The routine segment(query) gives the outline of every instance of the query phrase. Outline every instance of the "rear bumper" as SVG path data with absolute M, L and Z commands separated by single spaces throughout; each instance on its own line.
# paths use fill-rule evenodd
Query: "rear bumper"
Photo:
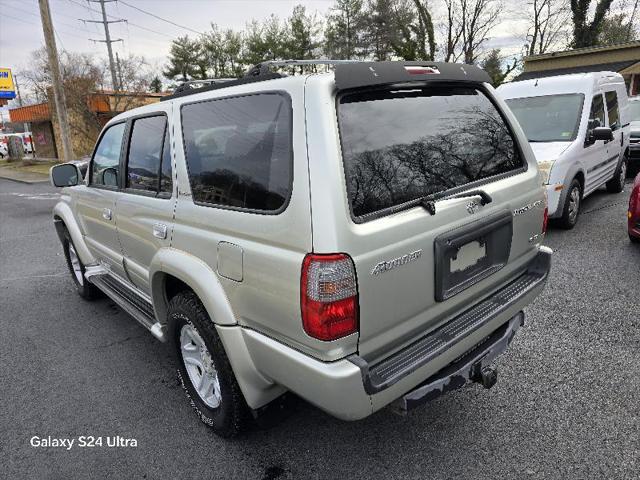
M 373 365 L 356 355 L 334 362 L 321 362 L 253 330 L 243 329 L 243 336 L 253 364 L 264 377 L 294 392 L 316 406 L 341 419 L 352 420 L 363 418 L 403 396 L 407 404 L 416 403 L 418 397 L 426 401 L 431 393 L 420 396 L 419 389 L 425 387 L 425 381 L 449 366 L 471 351 L 486 351 L 487 339 L 506 324 L 513 326 L 509 331 L 514 334 L 523 317 L 521 312 L 543 289 L 550 267 L 551 250 L 543 247 L 518 278 L 434 331 L 396 353 Z M 493 348 L 491 360 L 507 348 L 503 341 L 498 347 Z M 466 367 L 454 368 L 455 374 L 464 376 Z M 443 380 L 443 384 L 454 380 L 452 375 L 445 375 L 449 380 Z

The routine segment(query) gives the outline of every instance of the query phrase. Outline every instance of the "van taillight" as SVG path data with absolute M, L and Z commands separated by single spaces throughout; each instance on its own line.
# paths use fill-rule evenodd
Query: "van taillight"
M 301 308 L 303 328 L 307 334 L 314 338 L 325 341 L 335 340 L 358 331 L 358 300 L 357 283 L 353 261 L 347 254 L 307 254 L 303 261 L 301 279 Z

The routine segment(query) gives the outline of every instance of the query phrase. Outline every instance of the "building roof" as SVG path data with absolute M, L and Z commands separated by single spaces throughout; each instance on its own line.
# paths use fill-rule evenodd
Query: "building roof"
M 580 66 L 554 69 L 535 71 L 523 72 L 513 79 L 513 81 L 517 81 L 561 75 L 580 73 L 596 72 L 601 71 L 608 71 L 619 72 L 637 63 L 637 60 L 626 60 L 628 61 L 623 61 L 590 65 L 584 65 Z
M 612 52 L 618 50 L 634 49 L 640 47 L 640 40 L 608 46 L 594 46 L 556 52 L 527 56 L 522 59 L 526 62 L 533 62 L 552 58 L 561 57 L 585 55 L 597 53 L 601 53 Z
M 51 115 L 48 103 L 43 103 L 10 109 L 9 114 L 12 122 L 33 122 L 46 121 L 51 119 Z

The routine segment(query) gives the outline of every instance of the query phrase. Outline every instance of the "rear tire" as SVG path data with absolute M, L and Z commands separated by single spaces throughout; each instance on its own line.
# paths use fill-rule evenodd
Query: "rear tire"
M 85 267 L 77 254 L 75 247 L 68 231 L 65 229 L 63 243 L 63 248 L 67 264 L 78 293 L 84 300 L 92 300 L 99 296 L 99 291 L 96 286 L 88 282 L 84 275 L 85 271 Z
M 627 163 L 625 158 L 623 157 L 616 170 L 613 178 L 606 183 L 606 188 L 609 193 L 619 193 L 623 191 L 627 175 Z
M 557 221 L 557 225 L 561 228 L 568 230 L 573 229 L 577 223 L 579 215 L 582 198 L 582 192 L 580 182 L 575 178 L 571 183 L 563 206 L 562 215 Z
M 236 379 L 220 338 L 212 321 L 198 297 L 193 292 L 187 291 L 178 294 L 171 299 L 168 308 L 168 318 L 173 327 L 172 338 L 176 357 L 178 378 L 193 407 L 201 421 L 212 428 L 219 436 L 227 438 L 232 437 L 245 430 L 250 424 L 250 412 Z
M 636 244 L 640 244 L 640 238 L 634 236 L 630 234 L 629 233 L 629 238 L 631 242 L 631 243 Z

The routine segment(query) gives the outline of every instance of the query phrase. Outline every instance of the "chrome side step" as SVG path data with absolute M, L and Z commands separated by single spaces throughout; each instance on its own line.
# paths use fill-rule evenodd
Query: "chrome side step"
M 148 297 L 140 292 L 135 291 L 132 287 L 127 285 L 122 281 L 115 278 L 105 270 L 100 273 L 94 273 L 88 277 L 85 275 L 89 281 L 95 285 L 124 310 L 128 313 L 136 320 L 150 331 L 152 335 L 162 342 L 167 341 L 165 330 L 162 324 L 156 321 L 153 305 Z
M 89 266 L 85 267 L 84 278 L 89 279 L 95 276 L 105 275 L 109 273 L 107 269 L 103 266 L 103 265 L 99 264 L 97 265 Z

